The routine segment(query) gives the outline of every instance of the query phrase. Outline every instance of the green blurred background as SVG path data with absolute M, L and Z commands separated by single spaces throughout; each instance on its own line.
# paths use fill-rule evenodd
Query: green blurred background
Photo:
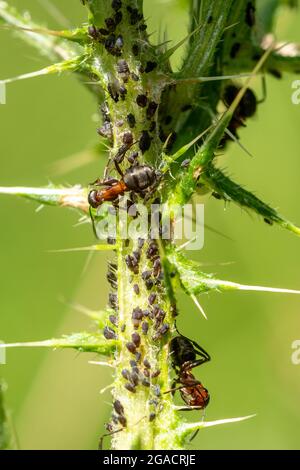
M 196 373 L 211 392 L 211 401 L 205 419 L 227 418 L 257 413 L 255 418 L 247 422 L 212 428 L 199 433 L 191 448 L 204 449 L 298 449 L 300 441 L 300 367 L 291 363 L 291 343 L 300 337 L 300 297 L 277 294 L 240 292 L 206 296 L 201 299 L 209 319 L 205 321 L 187 297 L 180 295 L 181 314 L 178 325 L 184 333 L 202 344 L 212 355 L 212 361 Z M 77 222 L 76 213 L 48 207 L 36 214 L 34 203 L 1 196 L 0 205 L 0 251 L 1 255 L 0 338 L 6 342 L 37 340 L 92 328 L 88 320 L 67 306 L 71 300 L 94 308 L 105 308 L 108 289 L 104 281 L 106 263 L 104 254 L 96 254 L 85 270 L 87 256 L 83 253 L 48 253 L 54 249 L 89 245 L 94 242 L 89 226 L 74 227 Z M 8 383 L 7 401 L 12 413 L 22 449 L 94 449 L 110 413 L 110 391 L 100 394 L 100 390 L 111 382 L 110 369 L 88 364 L 95 356 L 80 355 L 70 351 L 51 351 L 39 349 L 17 349 L 7 351 L 7 365 L 0 365 L 0 374 Z M 1 161 L 0 185 L 38 186 L 47 184 L 49 180 L 59 183 L 86 183 L 102 172 L 104 161 L 91 163 L 63 175 L 55 174 L 53 164 L 58 160 L 82 151 L 96 141 L 94 115 L 96 107 L 91 95 L 72 76 L 56 77 L 52 76 L 11 84 L 7 89 L 7 104 L 0 107 L 1 137 L 0 141 Z M 237 147 L 232 146 L 220 162 L 237 180 L 274 205 L 291 220 L 300 223 L 299 203 L 300 139 L 299 127 L 300 107 L 291 104 L 291 82 L 298 77 L 286 75 L 283 80 L 267 79 L 267 101 L 259 107 L 258 114 L 241 133 L 243 143 L 256 158 L 251 159 Z M 225 208 L 218 200 L 207 197 L 206 202 L 206 222 L 229 236 L 231 241 L 206 231 L 205 248 L 197 255 L 207 270 L 227 279 L 243 283 L 300 289 L 299 256 L 300 239 L 276 227 L 270 227 L 232 205 Z M 0 30 L 0 79 L 39 69 L 48 63 L 33 50 L 6 31 Z M 176 0 L 146 0 L 146 14 L 155 37 L 167 27 L 169 38 L 176 41 L 186 34 L 188 2 Z M 10 3 L 22 9 L 28 8 L 34 18 L 54 29 L 60 25 L 49 13 L 46 0 L 15 0 Z M 282 10 L 278 24 L 278 38 L 300 41 L 299 13 Z M 85 11 L 78 0 L 51 0 L 74 27 L 85 20 Z M 199 414 L 185 416 L 197 420 Z M 259 95 L 261 88 L 259 81 L 256 88 Z M 175 59 L 180 62 L 180 52 Z

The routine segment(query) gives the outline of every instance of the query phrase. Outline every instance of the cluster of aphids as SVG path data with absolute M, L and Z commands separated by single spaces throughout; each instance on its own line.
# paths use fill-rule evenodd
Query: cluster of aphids
M 112 8 L 113 14 L 105 19 L 105 23 L 102 28 L 98 28 L 93 25 L 88 27 L 88 32 L 91 38 L 104 45 L 105 49 L 113 56 L 121 56 L 124 44 L 122 35 L 116 34 L 117 26 L 123 21 L 122 0 L 112 0 Z M 143 20 L 143 16 L 138 9 L 127 6 L 126 11 L 131 26 L 136 26 L 138 31 L 144 31 L 147 27 Z
M 247 88 L 240 102 L 236 108 L 230 121 L 227 127 L 231 134 L 237 139 L 239 139 L 238 130 L 242 127 L 246 127 L 245 121 L 251 117 L 253 117 L 256 112 L 258 102 L 256 96 L 253 91 L 249 88 Z M 224 89 L 222 97 L 222 101 L 227 108 L 231 105 L 241 89 L 241 87 L 235 84 L 228 84 Z M 224 148 L 228 141 L 232 140 L 231 136 L 225 133 L 220 143 L 220 147 Z
M 126 255 L 125 262 L 129 273 L 133 296 L 137 298 L 137 306 L 131 312 L 130 340 L 125 344 L 129 354 L 128 366 L 121 371 L 124 382 L 124 388 L 131 393 L 136 393 L 138 387 L 144 387 L 150 389 L 150 398 L 148 402 L 150 407 L 148 419 L 151 423 L 154 419 L 159 410 L 161 392 L 160 387 L 156 380 L 160 374 L 160 369 L 144 355 L 143 344 L 149 334 L 154 342 L 163 339 L 170 330 L 170 325 L 165 321 L 166 313 L 160 305 L 160 295 L 162 291 L 163 272 L 157 244 L 154 240 L 146 240 L 139 238 L 135 247 L 130 254 Z M 117 275 L 117 264 L 109 263 L 107 278 L 113 291 L 109 295 L 109 307 L 116 312 L 108 317 L 112 326 L 106 326 L 103 332 L 106 339 L 117 339 L 117 327 L 121 333 L 125 331 L 126 325 L 119 325 L 118 318 Z M 112 422 L 108 423 L 107 429 L 111 435 L 127 426 L 123 408 L 117 400 L 112 417 Z M 149 291 L 147 308 L 142 309 L 138 305 L 138 301 L 140 294 L 140 288 Z M 140 267 L 141 255 L 146 257 L 148 269 L 141 272 Z M 139 283 L 142 278 L 144 286 Z M 115 427 L 121 424 L 121 429 Z
M 137 94 L 131 100 L 132 112 L 136 105 L 137 111 L 144 109 L 144 117 L 145 127 L 136 135 L 135 129 L 137 119 L 134 113 L 130 112 L 122 119 L 112 122 L 107 101 L 101 105 L 102 125 L 98 130 L 99 134 L 113 142 L 113 127 L 114 125 L 120 142 L 119 147 L 111 158 L 105 172 L 105 180 L 96 180 L 95 186 L 103 186 L 104 189 L 93 189 L 89 195 L 89 203 L 92 208 L 96 208 L 106 201 L 110 201 L 118 207 L 116 200 L 126 192 L 130 192 L 130 199 L 134 203 L 138 196 L 144 197 L 157 182 L 157 173 L 151 166 L 139 164 L 139 156 L 150 150 L 156 125 L 156 116 L 158 105 L 148 94 L 141 93 L 141 90 L 135 91 L 136 87 L 132 87 L 132 92 Z M 123 6 L 121 0 L 112 0 L 112 15 L 104 20 L 104 28 L 89 27 L 89 34 L 92 39 L 103 44 L 108 54 L 116 56 L 115 68 L 116 74 L 110 74 L 107 86 L 107 92 L 114 103 L 125 101 L 128 91 L 128 84 L 140 81 L 140 74 L 152 72 L 158 65 L 155 61 L 148 60 L 142 65 L 137 58 L 134 70 L 130 70 L 128 62 L 122 57 L 124 46 L 124 39 L 118 26 L 126 14 L 127 23 L 141 31 L 146 29 L 142 13 L 137 9 L 130 6 Z M 108 169 L 113 162 L 117 172 L 121 175 L 121 179 L 107 178 Z M 136 58 L 140 55 L 141 45 L 135 41 L 131 46 L 132 55 Z M 126 161 L 128 170 L 123 171 L 120 165 Z

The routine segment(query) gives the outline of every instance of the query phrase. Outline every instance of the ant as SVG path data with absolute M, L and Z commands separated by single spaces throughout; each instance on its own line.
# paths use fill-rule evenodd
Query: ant
M 180 391 L 181 396 L 187 407 L 181 408 L 182 411 L 188 411 L 196 408 L 201 410 L 205 409 L 209 402 L 210 398 L 208 390 L 204 387 L 200 381 L 196 379 L 192 373 L 192 369 L 211 360 L 210 355 L 200 346 L 194 341 L 189 339 L 178 332 L 179 334 L 170 341 L 169 346 L 170 354 L 172 357 L 172 366 L 177 374 L 177 376 L 173 382 L 171 390 L 164 392 L 174 394 L 176 390 Z M 190 440 L 194 439 L 198 432 L 198 429 L 193 435 Z
M 131 191 L 139 193 L 142 193 L 152 187 L 158 181 L 158 173 L 151 167 L 147 165 L 135 165 L 126 170 L 124 174 L 120 171 L 121 179 L 119 180 L 111 178 L 102 181 L 97 179 L 93 184 L 97 186 L 105 186 L 105 188 L 100 190 L 93 189 L 89 192 L 88 201 L 92 208 L 98 208 L 104 201 L 115 201 L 118 197 L 123 195 L 127 191 Z
M 253 91 L 249 88 L 247 88 L 244 95 L 236 109 L 229 123 L 228 128 L 232 135 L 237 139 L 239 138 L 237 131 L 240 127 L 246 127 L 245 121 L 256 113 L 257 108 L 257 104 L 261 102 L 257 100 L 257 98 Z M 226 107 L 229 107 L 235 99 L 241 88 L 234 84 L 230 84 L 225 87 L 222 99 Z M 224 148 L 227 142 L 230 138 L 229 135 L 225 134 L 222 139 L 220 143 L 220 147 Z

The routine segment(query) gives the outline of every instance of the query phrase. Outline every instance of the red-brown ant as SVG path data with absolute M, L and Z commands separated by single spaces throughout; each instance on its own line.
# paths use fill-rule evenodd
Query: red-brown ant
M 208 390 L 204 387 L 200 381 L 195 378 L 191 371 L 194 368 L 210 360 L 209 354 L 200 346 L 195 342 L 180 334 L 170 341 L 169 346 L 170 354 L 172 358 L 172 366 L 177 374 L 177 376 L 173 382 L 171 390 L 164 392 L 174 394 L 176 390 L 180 391 L 181 396 L 187 407 L 180 408 L 183 411 L 187 411 L 195 409 L 204 410 L 209 402 L 210 398 Z M 198 431 L 195 432 L 190 440 L 192 440 L 196 435 Z
M 100 190 L 93 189 L 89 192 L 88 201 L 91 207 L 98 208 L 104 201 L 115 201 L 120 196 L 124 195 L 125 192 L 130 191 L 142 193 L 150 188 L 157 182 L 158 176 L 157 172 L 151 167 L 147 165 L 136 165 L 126 170 L 121 179 L 120 180 L 114 179 L 109 179 L 102 181 L 97 180 L 93 185 L 100 186 L 105 186 L 105 188 Z

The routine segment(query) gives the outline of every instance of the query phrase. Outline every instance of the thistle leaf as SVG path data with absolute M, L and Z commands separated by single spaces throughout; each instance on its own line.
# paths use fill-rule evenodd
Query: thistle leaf
M 0 187 L 0 194 L 19 196 L 38 202 L 42 204 L 55 206 L 70 207 L 82 210 L 84 212 L 88 212 L 87 189 L 78 185 L 68 188 L 59 186 L 57 187 L 52 186 L 45 188 L 15 187 Z
M 167 256 L 168 260 L 176 270 L 181 284 L 186 293 L 190 295 L 196 295 L 206 293 L 212 291 L 217 291 L 219 292 L 231 290 L 254 291 L 295 294 L 300 294 L 300 290 L 294 290 L 288 289 L 259 286 L 245 285 L 229 281 L 222 280 L 214 278 L 212 274 L 208 274 L 201 271 L 200 266 L 197 262 L 188 259 L 180 252 L 173 248 L 168 250 Z
M 183 205 L 189 201 L 197 186 L 198 179 L 208 165 L 212 164 L 216 151 L 236 108 L 239 104 L 252 80 L 257 74 L 269 56 L 272 50 L 272 45 L 263 55 L 258 62 L 233 101 L 227 110 L 219 119 L 208 134 L 204 142 L 191 160 L 189 167 L 175 187 L 172 198 L 168 202 L 169 207 L 172 208 L 172 205 Z
M 209 165 L 201 176 L 200 178 L 200 182 L 207 186 L 227 201 L 232 201 L 241 207 L 249 209 L 253 211 L 265 219 L 269 223 L 273 222 L 286 229 L 300 236 L 300 228 L 296 226 L 282 216 L 274 209 L 262 201 L 253 194 L 234 182 L 219 169 L 215 168 L 213 165 Z
M 118 344 L 118 340 L 106 340 L 102 334 L 93 334 L 85 332 L 81 332 L 79 333 L 74 333 L 69 335 L 65 335 L 61 338 L 34 342 L 24 342 L 4 344 L 0 344 L 0 348 L 32 347 L 43 347 L 55 349 L 65 349 L 65 348 L 77 350 L 81 352 L 92 352 L 107 356 L 112 355 Z
M 87 71 L 86 62 L 87 57 L 85 55 L 81 55 L 69 60 L 65 60 L 61 62 L 51 65 L 37 71 L 19 75 L 15 77 L 0 80 L 0 84 L 4 85 L 5 84 L 13 83 L 14 82 L 51 74 L 60 74 L 64 72 L 73 72 L 77 71 L 82 73 Z

